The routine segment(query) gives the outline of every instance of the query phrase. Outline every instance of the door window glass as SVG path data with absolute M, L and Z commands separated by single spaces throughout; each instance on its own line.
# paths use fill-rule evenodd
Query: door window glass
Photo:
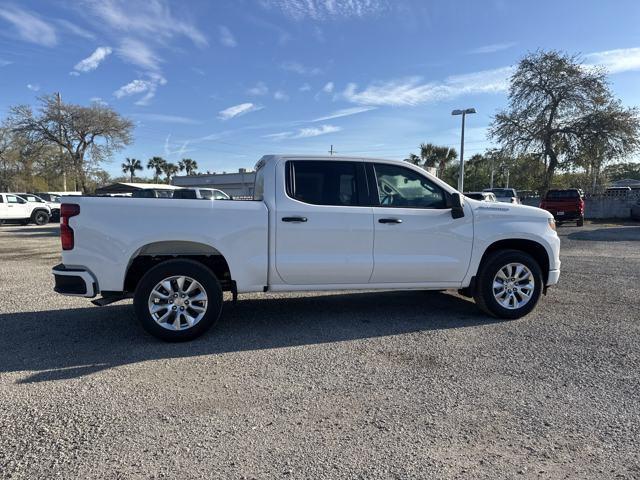
M 11 195 L 7 195 L 7 203 L 26 203 L 26 201 L 17 197 L 18 196 Z
M 374 164 L 377 182 L 380 206 L 385 207 L 410 208 L 446 208 L 445 195 L 442 189 L 431 182 L 426 178 L 407 168 L 388 164 Z
M 294 199 L 307 203 L 321 205 L 354 206 L 359 205 L 357 179 L 357 163 L 353 162 L 325 161 L 297 161 L 288 163 L 288 178 L 287 193 Z

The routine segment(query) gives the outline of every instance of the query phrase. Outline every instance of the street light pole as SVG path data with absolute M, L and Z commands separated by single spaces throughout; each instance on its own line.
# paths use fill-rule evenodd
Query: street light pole
M 463 110 L 457 109 L 452 111 L 452 115 L 462 115 L 461 143 L 460 152 L 460 161 L 458 183 L 458 191 L 463 193 L 464 187 L 464 143 L 465 121 L 466 114 L 472 114 L 476 113 L 475 108 L 468 108 Z

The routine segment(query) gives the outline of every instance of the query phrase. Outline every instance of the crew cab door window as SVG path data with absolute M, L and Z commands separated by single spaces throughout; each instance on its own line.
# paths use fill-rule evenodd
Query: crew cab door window
M 309 204 L 320 205 L 355 206 L 360 204 L 358 177 L 357 171 L 359 167 L 359 163 L 351 162 L 299 161 L 288 162 L 289 171 L 288 176 L 288 195 L 295 199 Z
M 380 206 L 406 208 L 446 208 L 445 194 L 442 189 L 412 170 L 399 166 L 387 164 L 374 164 Z

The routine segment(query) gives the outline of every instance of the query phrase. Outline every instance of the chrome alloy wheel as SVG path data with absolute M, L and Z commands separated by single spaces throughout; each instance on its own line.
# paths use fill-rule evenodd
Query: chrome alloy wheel
M 151 292 L 148 299 L 148 307 L 150 315 L 158 325 L 169 330 L 186 330 L 197 324 L 204 316 L 207 310 L 207 295 L 203 286 L 194 279 L 186 276 L 171 276 L 158 283 Z
M 535 287 L 534 277 L 530 269 L 526 266 L 520 263 L 510 263 L 499 269 L 493 280 L 493 295 L 498 304 L 507 309 L 513 310 L 521 308 L 529 302 L 533 295 Z

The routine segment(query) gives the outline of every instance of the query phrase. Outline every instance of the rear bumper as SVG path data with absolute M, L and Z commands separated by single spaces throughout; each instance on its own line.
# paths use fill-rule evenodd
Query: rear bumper
M 97 282 L 92 274 L 88 270 L 81 268 L 76 268 L 66 267 L 63 263 L 53 267 L 52 271 L 55 281 L 54 291 L 63 295 L 76 296 L 91 298 L 95 297 L 98 291 Z
M 579 211 L 565 211 L 561 214 L 558 213 L 558 211 L 550 211 L 554 217 L 554 219 L 558 222 L 573 220 L 577 220 L 582 217 L 583 217 L 583 213 Z
M 555 285 L 558 283 L 560 274 L 560 270 L 558 269 L 556 270 L 550 270 L 549 272 L 547 281 L 546 286 L 550 286 Z

